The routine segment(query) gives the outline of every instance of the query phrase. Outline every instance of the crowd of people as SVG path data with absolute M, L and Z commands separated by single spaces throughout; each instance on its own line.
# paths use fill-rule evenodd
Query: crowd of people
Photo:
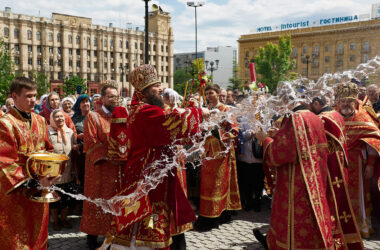
M 380 209 L 372 201 L 371 194 L 379 197 L 379 164 L 380 142 L 379 120 L 380 104 L 378 85 L 371 85 L 364 89 L 356 83 L 342 83 L 336 88 L 334 101 L 323 95 L 315 96 L 310 103 L 294 99 L 286 92 L 278 91 L 277 95 L 291 112 L 280 117 L 274 117 L 271 129 L 265 133 L 243 116 L 234 116 L 221 120 L 207 132 L 202 124 L 217 113 L 228 113 L 240 108 L 244 94 L 220 88 L 217 84 L 208 84 L 204 90 L 205 101 L 195 95 L 185 99 L 172 89 L 163 89 L 153 65 L 141 65 L 132 71 L 129 79 L 134 88 L 134 97 L 126 99 L 120 97 L 116 86 L 106 83 L 99 94 L 91 96 L 85 94 L 62 97 L 57 93 L 51 92 L 36 100 L 37 84 L 26 77 L 18 77 L 11 83 L 9 95 L 0 115 L 0 237 L 4 249 L 46 249 L 48 244 L 48 224 L 52 222 L 54 231 L 72 227 L 67 219 L 69 212 L 81 214 L 80 230 L 87 234 L 87 245 L 91 249 L 186 249 L 185 232 L 189 230 L 208 231 L 230 221 L 239 210 L 260 212 L 263 193 L 272 198 L 270 230 L 264 233 L 254 229 L 254 235 L 266 249 L 364 249 L 361 238 L 369 238 L 374 231 L 371 224 L 372 209 Z M 48 204 L 31 201 L 26 194 L 31 185 L 36 185 L 35 181 L 29 179 L 25 167 L 29 154 L 42 151 L 47 151 L 70 156 L 60 177 L 40 177 L 37 184 L 45 188 L 55 185 L 61 190 L 59 201 Z M 183 154 L 183 149 L 190 148 L 194 141 L 204 141 L 202 154 L 195 158 Z M 153 188 L 147 188 L 147 179 L 159 178 Z M 112 203 L 92 201 L 109 200 L 115 197 L 127 197 Z M 82 202 L 73 198 L 77 194 L 84 194 L 88 199 Z M 167 171 L 166 163 L 176 165 Z M 99 242 L 98 236 L 105 236 L 104 242 Z

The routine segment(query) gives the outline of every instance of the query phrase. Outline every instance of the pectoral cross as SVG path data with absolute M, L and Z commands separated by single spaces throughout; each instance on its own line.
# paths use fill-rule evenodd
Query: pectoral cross
M 349 218 L 353 218 L 352 217 L 351 215 L 347 215 L 345 210 L 344 212 L 343 210 L 343 215 L 338 218 L 343 219 L 344 219 L 345 223 L 347 223 Z
M 122 132 L 117 136 L 123 143 L 126 138 L 126 136 L 124 132 Z
M 340 188 L 340 183 L 343 183 L 343 181 L 341 178 L 340 181 L 338 177 L 335 177 L 335 181 L 333 182 L 332 183 L 332 184 L 337 186 L 337 188 Z
M 303 160 L 308 160 L 309 158 L 309 156 L 307 152 L 302 152 L 301 157 Z

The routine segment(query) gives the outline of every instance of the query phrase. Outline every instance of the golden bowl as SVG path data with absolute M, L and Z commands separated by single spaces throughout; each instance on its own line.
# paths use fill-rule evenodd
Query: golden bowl
M 27 159 L 26 166 L 27 173 L 30 178 L 38 180 L 42 177 L 50 176 L 51 177 L 56 177 L 60 175 L 64 171 L 65 163 L 69 159 L 66 155 L 47 152 L 39 152 L 37 153 L 33 153 L 28 155 L 29 158 Z M 37 202 L 48 203 L 55 202 L 61 199 L 56 192 L 51 190 L 48 188 L 30 190 L 28 195 L 30 199 Z

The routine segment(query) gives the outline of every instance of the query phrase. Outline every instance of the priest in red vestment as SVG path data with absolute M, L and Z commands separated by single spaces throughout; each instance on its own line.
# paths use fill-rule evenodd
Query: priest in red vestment
M 116 216 L 115 227 L 109 234 L 101 249 L 106 249 L 110 245 L 123 249 L 148 249 L 157 248 L 168 249 L 172 241 L 171 218 L 175 220 L 176 227 L 186 224 L 195 220 L 195 215 L 176 176 L 162 169 L 169 164 L 178 165 L 170 161 L 174 156 L 174 149 L 178 147 L 175 143 L 179 138 L 182 143 L 189 143 L 184 139 L 189 138 L 197 133 L 199 124 L 202 120 L 202 114 L 207 115 L 209 111 L 198 108 L 178 108 L 171 111 L 164 111 L 163 106 L 161 84 L 153 65 L 141 65 L 130 74 L 130 81 L 135 89 L 127 124 L 127 161 L 123 179 L 123 187 L 119 195 L 131 197 L 116 204 L 117 211 L 121 212 L 120 216 Z M 146 190 L 145 187 L 150 185 L 152 180 L 158 181 L 156 188 Z M 162 179 L 150 178 L 159 174 L 162 170 L 166 176 Z M 130 196 L 133 194 L 137 195 L 137 197 Z
M 347 133 L 348 179 L 348 189 L 353 209 L 361 234 L 363 238 L 369 238 L 373 231 L 371 223 L 371 209 L 372 211 L 370 192 L 370 180 L 374 174 L 374 169 L 380 153 L 380 132 L 376 121 L 361 103 L 357 98 L 358 93 L 358 89 L 357 85 L 353 83 L 339 85 L 336 90 L 336 98 L 338 101 L 338 110 L 344 118 Z
M 118 105 L 118 91 L 113 85 L 104 85 L 101 90 L 101 97 L 103 105 L 101 109 L 97 112 L 90 111 L 86 119 L 84 125 L 84 151 L 86 155 L 84 186 L 84 195 L 89 198 L 94 199 L 109 199 L 115 195 L 120 188 L 120 182 L 121 166 L 117 161 L 108 159 L 110 124 L 113 109 Z M 110 226 L 113 219 L 113 215 L 105 211 L 100 207 L 88 201 L 84 201 L 83 206 L 83 210 L 80 228 L 82 232 L 88 233 L 87 242 L 90 249 L 94 249 L 100 245 L 97 241 L 97 235 L 104 235 L 110 230 Z
M 230 221 L 231 215 L 229 211 L 234 210 L 240 210 L 241 206 L 237 176 L 235 148 L 235 140 L 239 134 L 239 130 L 236 119 L 232 117 L 233 121 L 221 121 L 218 128 L 214 129 L 211 136 L 206 139 L 202 163 L 200 186 L 200 201 L 199 216 L 194 228 L 199 231 L 206 231 L 214 228 L 218 228 L 219 224 Z M 219 102 L 219 97 L 220 87 L 216 84 L 212 84 L 205 87 L 206 97 L 209 103 L 209 108 L 213 113 L 213 110 L 217 112 L 227 112 L 230 108 Z
M 306 106 L 298 105 L 293 110 L 293 114 L 285 117 L 279 130 L 271 138 L 262 132 L 256 132 L 256 138 L 263 142 L 265 163 L 271 168 L 276 169 L 276 188 L 272 205 L 270 228 L 266 239 L 269 249 L 334 249 L 330 212 L 326 196 L 327 180 L 327 165 L 328 145 L 322 121 L 314 114 L 307 110 Z
M 311 105 L 310 104 L 312 111 L 320 117 L 323 123 L 328 143 L 328 180 L 327 197 L 329 204 L 331 216 L 332 216 L 333 232 L 334 241 L 342 243 L 338 249 L 364 249 L 359 230 L 352 207 L 347 185 L 348 179 L 348 170 L 347 155 L 346 136 L 345 125 L 343 117 L 329 106 L 327 104 L 326 98 L 322 96 L 313 98 Z
M 47 249 L 48 236 L 49 208 L 48 204 L 35 202 L 28 199 L 25 195 L 27 181 L 29 180 L 25 166 L 29 153 L 33 153 L 39 151 L 48 151 L 53 149 L 48 136 L 47 125 L 43 117 L 36 115 L 33 111 L 35 103 L 37 90 L 37 84 L 29 79 L 24 77 L 18 77 L 11 83 L 10 90 L 16 106 L 0 118 L 0 235 L 1 249 Z M 47 177 L 40 179 L 40 184 L 44 186 L 50 186 L 53 182 Z

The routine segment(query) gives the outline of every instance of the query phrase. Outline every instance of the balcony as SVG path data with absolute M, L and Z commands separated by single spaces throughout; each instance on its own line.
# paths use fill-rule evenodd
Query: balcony
M 336 61 L 336 66 L 339 67 L 337 66 L 342 66 L 343 65 L 343 61 Z

